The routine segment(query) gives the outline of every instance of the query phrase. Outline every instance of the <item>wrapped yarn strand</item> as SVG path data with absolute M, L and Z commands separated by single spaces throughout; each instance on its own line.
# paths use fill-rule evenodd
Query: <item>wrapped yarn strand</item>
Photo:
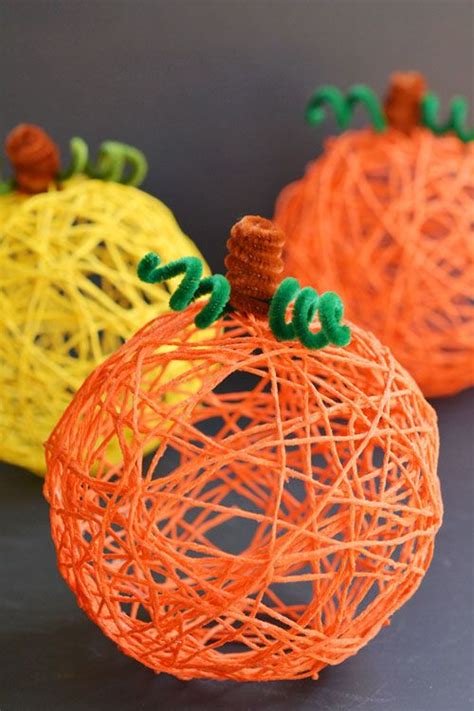
M 87 144 L 79 137 L 71 139 L 69 159 L 62 168 L 56 145 L 43 129 L 23 124 L 8 135 L 6 148 L 14 174 L 0 200 L 0 309 L 3 321 L 0 331 L 0 386 L 2 393 L 0 424 L 0 458 L 42 475 L 45 470 L 43 443 L 85 377 L 152 317 L 169 311 L 168 298 L 177 281 L 173 277 L 161 284 L 146 284 L 137 278 L 136 269 L 142 255 L 152 247 L 166 263 L 185 256 L 198 259 L 200 253 L 190 239 L 182 233 L 172 213 L 163 203 L 135 187 L 145 175 L 146 161 L 142 153 L 117 142 L 104 141 L 96 160 L 91 161 Z M 167 370 L 166 377 L 187 369 L 184 361 Z M 209 268 L 200 260 L 203 280 L 209 275 Z M 112 461 L 117 454 L 116 450 L 107 452 Z M 207 338 L 206 331 L 201 331 L 200 340 Z
M 431 397 L 451 395 L 474 384 L 474 275 L 472 246 L 474 238 L 474 149 L 472 130 L 465 127 L 465 101 L 453 102 L 450 118 L 443 125 L 437 122 L 438 101 L 428 92 L 424 78 L 417 72 L 398 72 L 393 75 L 383 106 L 387 125 L 385 131 L 377 132 L 371 126 L 361 130 L 349 130 L 327 141 L 323 155 L 308 166 L 302 178 L 284 188 L 275 204 L 275 221 L 288 236 L 285 251 L 285 275 L 297 278 L 303 286 L 316 284 L 323 289 L 335 290 L 343 300 L 348 318 L 374 332 L 416 379 L 425 394 Z M 348 126 L 343 105 L 341 126 Z
M 438 446 L 436 415 L 412 379 L 373 335 L 351 324 L 352 338 L 348 346 L 308 347 L 296 337 L 299 298 L 304 301 L 301 318 L 340 336 L 340 302 L 332 295 L 319 297 L 287 279 L 266 294 L 268 313 L 262 313 L 253 289 L 256 273 L 268 274 L 267 288 L 279 268 L 281 231 L 251 215 L 232 228 L 229 250 L 239 261 L 228 260 L 228 281 L 235 304 L 223 313 L 223 328 L 211 327 L 209 337 L 200 341 L 196 319 L 204 305 L 191 302 L 202 281 L 198 265 L 184 261 L 166 271 L 153 256 L 145 256 L 140 265 L 141 276 L 150 281 L 181 272 L 179 310 L 155 317 L 94 371 L 79 390 L 46 443 L 48 470 L 45 488 L 59 569 L 87 615 L 125 652 L 157 672 L 164 672 L 185 680 L 196 678 L 247 681 L 316 678 L 325 666 L 339 664 L 367 644 L 415 592 L 429 566 L 443 507 L 436 473 Z M 271 324 L 276 314 L 286 340 L 279 340 Z M 112 463 L 106 454 L 111 448 L 121 453 Z M 237 268 L 241 262 L 247 264 L 247 280 Z M 154 454 L 147 454 L 149 442 L 159 443 Z M 283 319 L 293 303 L 292 321 Z M 187 369 L 173 369 L 184 361 Z

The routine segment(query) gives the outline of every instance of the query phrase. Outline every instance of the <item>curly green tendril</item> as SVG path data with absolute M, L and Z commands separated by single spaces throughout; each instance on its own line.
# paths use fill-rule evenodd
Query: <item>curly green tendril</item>
M 373 91 L 367 86 L 361 84 L 352 86 L 345 95 L 336 87 L 332 85 L 324 85 L 315 92 L 308 103 L 305 114 L 307 122 L 311 125 L 319 125 L 327 118 L 328 108 L 332 111 L 341 130 L 345 130 L 350 126 L 357 104 L 362 104 L 367 110 L 372 126 L 376 132 L 383 132 L 387 126 L 387 123 L 381 103 Z M 422 124 L 438 136 L 452 132 L 464 143 L 474 140 L 474 129 L 466 127 L 468 108 L 466 99 L 462 97 L 456 97 L 451 100 L 448 119 L 443 123 L 438 118 L 440 102 L 436 94 L 429 92 L 423 98 L 421 104 Z
M 10 193 L 15 189 L 15 182 L 14 178 L 12 178 L 4 180 L 1 179 L 1 172 L 0 175 L 0 196 L 9 194 Z
M 278 341 L 298 340 L 309 349 L 319 349 L 331 344 L 345 347 L 350 341 L 351 336 L 349 327 L 340 325 L 343 314 L 343 304 L 338 295 L 332 292 L 328 292 L 320 296 L 310 286 L 302 289 L 295 278 L 287 278 L 281 282 L 270 303 L 269 312 L 269 327 Z M 229 304 L 231 289 L 230 283 L 223 275 L 217 274 L 203 278 L 203 266 L 201 260 L 196 257 L 184 257 L 162 266 L 160 259 L 155 253 L 150 252 L 141 259 L 137 268 L 137 274 L 142 281 L 149 283 L 160 283 L 183 274 L 181 284 L 172 295 L 169 303 L 171 310 L 182 311 L 196 299 L 206 294 L 211 294 L 209 301 L 197 315 L 194 322 L 197 327 L 203 329 L 213 324 L 230 308 Z M 310 331 L 310 326 L 317 312 L 322 329 L 317 332 Z M 287 308 L 295 300 L 291 322 L 286 321 Z
M 56 177 L 58 181 L 65 181 L 78 174 L 85 174 L 90 178 L 119 183 L 132 186 L 139 186 L 145 178 L 148 170 L 148 165 L 145 156 L 139 149 L 117 141 L 105 141 L 100 146 L 98 157 L 94 163 L 89 160 L 89 149 L 87 144 L 81 137 L 73 137 L 70 142 L 70 165 L 64 170 L 59 172 Z M 15 189 L 15 178 L 0 181 L 0 195 L 6 195 Z
M 307 287 L 301 289 L 299 283 L 296 279 L 289 277 L 281 282 L 270 303 L 269 320 L 270 327 L 276 338 L 281 341 L 298 339 L 305 346 L 310 349 L 319 349 L 331 344 L 339 346 L 347 346 L 351 339 L 350 327 L 340 325 L 344 311 L 342 302 L 339 296 L 333 292 L 327 292 L 319 296 L 313 288 Z M 317 311 L 322 329 L 317 332 L 310 331 L 310 326 Z M 287 323 L 286 318 L 287 309 L 293 300 L 294 304 L 291 321 Z
M 361 104 L 366 108 L 373 127 L 376 132 L 382 132 L 386 127 L 386 121 L 380 101 L 373 91 L 367 86 L 360 84 L 350 88 L 345 96 L 337 87 L 330 85 L 323 86 L 314 93 L 307 106 L 305 116 L 307 122 L 311 125 L 320 125 L 327 117 L 327 108 L 331 109 L 340 128 L 345 131 L 351 123 L 357 104 Z
M 127 185 L 138 186 L 144 181 L 148 168 L 147 162 L 143 153 L 135 147 L 116 141 L 106 141 L 101 144 L 96 162 L 89 161 L 89 150 L 85 141 L 79 137 L 74 137 L 70 143 L 71 161 L 69 167 L 58 175 L 59 180 L 66 180 L 79 173 L 83 173 L 91 178 L 120 183 Z
M 466 127 L 468 108 L 466 100 L 462 97 L 455 97 L 451 100 L 448 119 L 444 123 L 440 123 L 438 116 L 439 116 L 440 100 L 436 94 L 429 92 L 422 98 L 422 123 L 436 135 L 443 135 L 450 132 L 454 132 L 461 141 L 465 143 L 474 140 L 474 130 Z
M 218 274 L 202 278 L 203 266 L 199 258 L 190 256 L 181 258 L 160 267 L 160 257 L 151 251 L 141 259 L 138 265 L 137 272 L 140 279 L 148 283 L 160 283 L 180 275 L 184 276 L 179 286 L 170 298 L 169 304 L 171 309 L 177 311 L 182 311 L 196 299 L 206 294 L 211 294 L 208 302 L 195 318 L 195 324 L 199 329 L 207 328 L 221 317 L 229 302 L 231 288 L 227 279 L 223 276 Z

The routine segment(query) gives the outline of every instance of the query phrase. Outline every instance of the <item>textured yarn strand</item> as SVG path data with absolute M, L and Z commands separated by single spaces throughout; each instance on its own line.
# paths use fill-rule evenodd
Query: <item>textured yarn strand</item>
M 51 508 L 51 525 L 60 571 L 85 611 L 123 651 L 158 672 L 173 674 L 181 679 L 206 678 L 245 681 L 316 678 L 324 666 L 338 664 L 369 642 L 417 589 L 429 565 L 442 511 L 436 468 L 438 449 L 436 416 L 413 381 L 375 337 L 352 325 L 352 343 L 346 348 L 310 350 L 299 342 L 278 343 L 264 319 L 232 313 L 226 317 L 225 329 L 200 342 L 194 320 L 201 306 L 197 303 L 183 311 L 161 316 L 142 329 L 88 377 L 47 442 L 48 474 L 45 489 Z M 187 369 L 165 378 L 171 366 L 186 361 Z M 154 454 L 145 455 L 150 442 L 158 443 Z
M 168 300 L 177 283 L 172 277 L 160 285 L 144 284 L 136 276 L 136 267 L 143 254 L 153 248 L 165 262 L 186 255 L 201 256 L 194 244 L 181 231 L 171 211 L 160 201 L 135 188 L 110 182 L 89 180 L 82 176 L 65 182 L 60 190 L 53 189 L 31 197 L 16 191 L 0 199 L 0 311 L 3 323 L 0 332 L 0 383 L 2 391 L 0 425 L 0 458 L 41 474 L 45 468 L 43 443 L 84 378 L 142 325 L 158 314 L 169 310 Z M 183 361 L 168 372 L 176 372 L 187 367 Z
M 473 252 L 474 228 L 474 144 L 462 144 L 455 136 L 436 137 L 426 129 L 414 128 L 408 136 L 393 128 L 378 136 L 371 130 L 351 131 L 328 141 L 324 155 L 309 166 L 303 178 L 284 189 L 276 203 L 275 220 L 287 234 L 285 273 L 297 277 L 303 285 L 317 284 L 318 288 L 333 289 L 341 295 L 349 319 L 375 332 L 416 379 L 425 394 L 431 396 L 448 395 L 474 384 L 474 275 Z

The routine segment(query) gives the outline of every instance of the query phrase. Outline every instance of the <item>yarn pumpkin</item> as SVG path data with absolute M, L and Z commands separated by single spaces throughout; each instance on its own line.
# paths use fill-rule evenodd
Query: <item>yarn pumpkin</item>
M 275 311 L 283 307 L 278 299 L 291 282 L 283 282 L 271 300 L 268 320 L 255 293 L 257 272 L 268 287 L 280 267 L 275 253 L 281 235 L 260 218 L 246 218 L 233 230 L 228 261 L 233 303 L 246 305 L 227 311 L 223 330 L 203 342 L 196 339 L 201 303 L 155 318 L 90 375 L 73 400 L 47 442 L 48 473 L 45 488 L 51 511 L 51 527 L 61 572 L 85 612 L 125 652 L 156 671 L 171 673 L 182 679 L 205 678 L 262 681 L 316 677 L 323 667 L 341 662 L 366 644 L 417 589 L 431 560 L 435 535 L 441 521 L 442 505 L 436 472 L 438 445 L 436 415 L 410 376 L 373 335 L 351 324 L 351 345 L 308 345 L 284 338 Z M 310 329 L 325 331 L 329 313 L 318 300 L 320 311 Z M 169 368 L 183 361 L 191 365 L 172 378 L 165 377 Z M 149 258 L 142 266 L 143 276 L 151 280 L 157 276 Z M 310 291 L 299 292 L 293 310 L 300 310 Z M 108 448 L 120 447 L 121 461 L 109 461 Z M 238 265 L 255 265 L 246 281 Z M 347 343 L 347 331 L 334 333 L 325 334 Z M 153 455 L 145 456 L 150 442 L 161 442 Z M 200 382 L 197 391 L 187 387 L 190 377 Z M 244 243 L 254 245 L 246 261 Z M 258 253 L 258 231 L 265 247 Z M 213 303 L 215 318 L 223 310 Z
M 463 128 L 465 105 L 461 99 L 454 99 L 450 119 L 443 127 L 436 120 L 437 101 L 433 94 L 427 94 L 423 78 L 416 73 L 394 74 L 383 112 L 374 96 L 364 87 L 356 87 L 345 97 L 329 86 L 316 93 L 309 105 L 307 114 L 309 122 L 320 123 L 324 106 L 331 104 L 342 128 L 347 128 L 355 102 L 362 101 L 368 108 L 375 126 L 361 130 L 348 130 L 338 137 L 327 140 L 323 156 L 310 164 L 302 178 L 286 187 L 276 201 L 275 221 L 288 233 L 286 268 L 305 282 L 334 287 L 343 297 L 349 317 L 378 336 L 415 378 L 426 396 L 451 395 L 474 383 L 474 278 L 473 259 L 474 223 L 474 133 Z
M 144 159 L 133 147 L 106 143 L 96 164 L 86 163 L 88 149 L 80 139 L 74 139 L 72 166 L 65 177 L 58 175 L 58 152 L 50 138 L 38 127 L 19 126 L 7 139 L 6 148 L 18 176 L 4 185 L 0 199 L 0 308 L 3 324 L 0 334 L 0 386 L 2 391 L 0 421 L 0 458 L 42 475 L 45 469 L 43 444 L 74 393 L 88 374 L 151 317 L 168 309 L 170 283 L 152 287 L 141 282 L 136 275 L 137 264 L 144 251 L 152 244 L 164 259 L 169 260 L 187 254 L 200 254 L 192 242 L 183 234 L 170 210 L 161 202 L 130 184 L 120 184 L 117 180 L 133 183 L 144 176 Z

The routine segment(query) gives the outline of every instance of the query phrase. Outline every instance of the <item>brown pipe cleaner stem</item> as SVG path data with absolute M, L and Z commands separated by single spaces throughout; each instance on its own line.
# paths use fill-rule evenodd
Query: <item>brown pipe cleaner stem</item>
M 225 265 L 228 270 L 226 276 L 231 285 L 230 305 L 239 311 L 253 314 L 257 316 L 267 316 L 269 308 L 269 303 L 280 282 L 280 276 L 283 270 L 283 262 L 281 256 L 285 240 L 285 236 L 282 230 L 269 220 L 259 216 L 245 216 L 232 227 L 227 245 L 229 252 L 225 260 Z
M 16 187 L 21 191 L 32 194 L 39 193 L 47 190 L 49 185 L 53 182 L 59 170 L 60 162 L 59 149 L 45 131 L 39 127 L 31 124 L 20 124 L 8 134 L 5 144 L 5 151 L 14 168 Z
M 427 90 L 427 84 L 425 79 L 421 73 L 410 71 L 408 72 L 396 72 L 391 75 L 389 87 L 384 102 L 384 111 L 388 122 L 390 126 L 406 134 L 410 134 L 414 128 L 421 124 L 421 101 Z

